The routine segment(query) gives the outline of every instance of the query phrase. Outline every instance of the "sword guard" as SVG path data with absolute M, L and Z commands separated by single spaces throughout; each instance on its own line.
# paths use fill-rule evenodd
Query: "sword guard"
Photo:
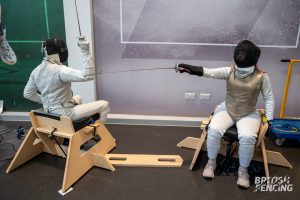
M 81 36 L 81 35 L 75 38 L 79 39 L 77 40 L 84 41 L 86 38 L 86 36 Z

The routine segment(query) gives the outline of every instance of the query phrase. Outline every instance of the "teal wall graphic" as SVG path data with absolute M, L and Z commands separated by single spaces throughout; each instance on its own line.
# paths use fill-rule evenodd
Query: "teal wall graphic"
M 23 90 L 32 70 L 41 63 L 43 56 L 41 52 L 41 42 L 48 38 L 55 37 L 65 38 L 65 30 L 63 4 L 63 0 L 1 0 L 2 14 L 2 22 L 7 30 L 7 39 L 9 43 L 14 50 L 17 57 L 17 63 L 11 66 L 0 61 L 0 100 L 4 100 L 4 107 L 5 111 L 29 111 L 29 110 L 41 107 L 41 106 L 23 98 Z

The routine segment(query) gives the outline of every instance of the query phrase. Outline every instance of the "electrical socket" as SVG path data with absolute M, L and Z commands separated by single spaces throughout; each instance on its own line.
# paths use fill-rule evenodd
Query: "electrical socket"
M 211 96 L 211 94 L 209 93 L 200 93 L 199 98 L 201 100 L 209 100 Z
M 195 93 L 185 93 L 184 96 L 185 99 L 188 100 L 195 100 L 196 96 Z

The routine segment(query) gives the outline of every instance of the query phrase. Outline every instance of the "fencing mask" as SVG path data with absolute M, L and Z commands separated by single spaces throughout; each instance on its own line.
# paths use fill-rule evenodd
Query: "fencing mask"
M 68 50 L 65 41 L 62 39 L 57 38 L 53 38 L 51 39 L 47 39 L 47 40 L 43 42 L 42 47 L 46 54 L 49 55 L 58 54 L 59 56 L 60 62 L 62 63 L 66 61 L 67 61 L 68 57 Z
M 234 60 L 237 66 L 237 67 L 242 68 L 250 67 L 256 65 L 260 56 L 261 51 L 259 47 L 254 44 L 251 41 L 247 40 L 243 40 L 245 41 L 241 41 L 236 47 L 234 51 Z

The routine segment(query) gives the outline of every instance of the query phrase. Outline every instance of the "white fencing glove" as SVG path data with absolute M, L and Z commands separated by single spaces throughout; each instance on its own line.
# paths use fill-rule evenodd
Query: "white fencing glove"
M 84 51 L 89 51 L 90 49 L 90 44 L 86 37 L 87 36 L 81 36 L 78 38 L 78 42 L 77 43 L 81 50 Z

